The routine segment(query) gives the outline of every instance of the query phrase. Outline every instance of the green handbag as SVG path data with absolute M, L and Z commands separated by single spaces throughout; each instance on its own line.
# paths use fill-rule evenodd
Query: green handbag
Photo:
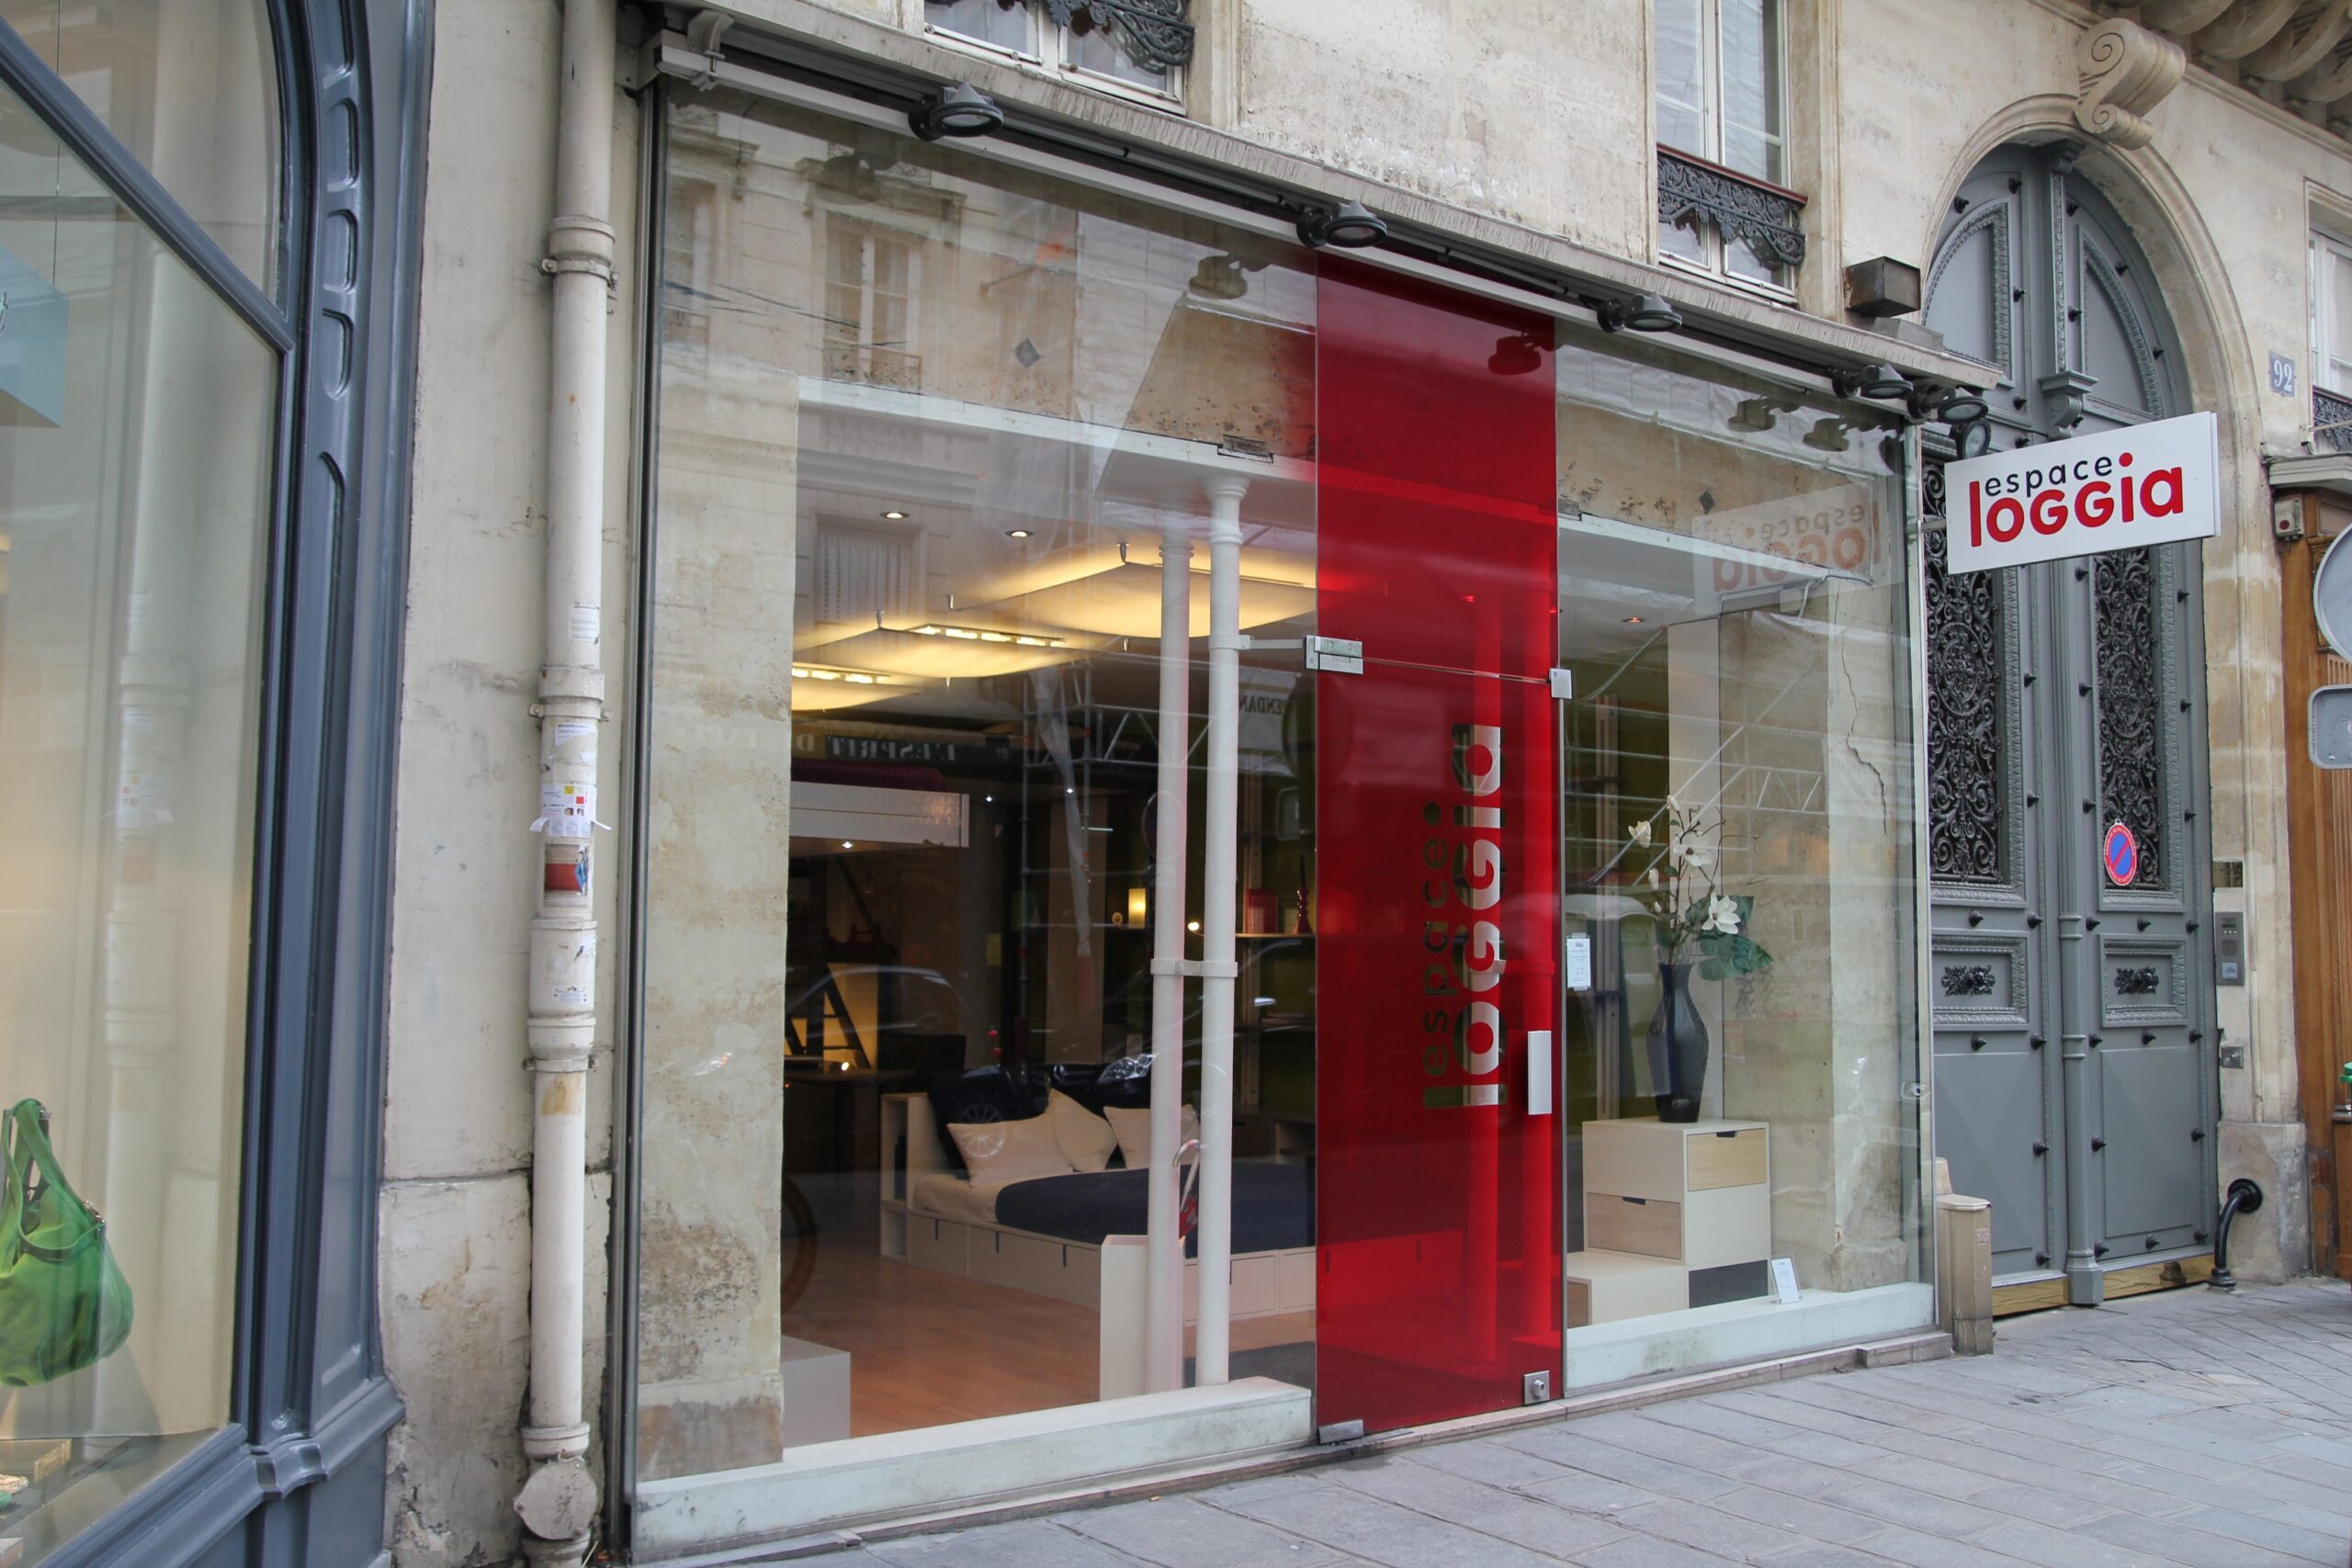
M 25 1387 L 43 1383 L 93 1364 L 121 1347 L 132 1324 L 131 1291 L 105 1242 L 105 1223 L 96 1210 L 75 1195 L 58 1161 L 45 1129 L 46 1111 L 39 1100 L 26 1098 L 9 1110 L 0 1126 L 0 1162 L 5 1162 L 5 1190 L 0 1190 L 0 1385 Z

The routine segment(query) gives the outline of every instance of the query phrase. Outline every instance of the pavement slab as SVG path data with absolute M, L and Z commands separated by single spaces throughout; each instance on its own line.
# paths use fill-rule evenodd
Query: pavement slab
M 1797 1568 L 1998 1568 L 2284 1567 L 2352 1562 L 2352 1288 L 2332 1280 L 2221 1292 L 2197 1288 L 2001 1321 L 1995 1355 L 1819 1375 L 1372 1454 L 1159 1496 L 849 1546 L 812 1560 L 843 1568 L 1668 1568 L 1747 1562 Z

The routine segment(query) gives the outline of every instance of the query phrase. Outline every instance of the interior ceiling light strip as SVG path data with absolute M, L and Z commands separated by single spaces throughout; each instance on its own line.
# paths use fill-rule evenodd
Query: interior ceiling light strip
M 1064 638 L 1039 634 L 1005 632 L 998 629 L 933 623 L 927 623 L 909 629 L 913 635 L 1035 648 L 1058 648 L 1066 646 Z
M 877 671 L 840 667 L 796 663 L 792 667 L 792 678 L 860 685 L 910 685 L 915 682 L 906 677 Z

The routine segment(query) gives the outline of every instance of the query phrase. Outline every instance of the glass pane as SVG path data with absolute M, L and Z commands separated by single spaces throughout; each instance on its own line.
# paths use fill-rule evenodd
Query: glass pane
M 1707 260 L 1706 238 L 1700 227 L 1700 220 L 1694 219 L 1687 223 L 1678 224 L 1660 222 L 1659 227 L 1659 245 L 1661 254 L 1704 265 Z
M 1126 41 L 1115 25 L 1106 26 L 1097 21 L 1092 11 L 1080 11 L 1066 34 L 1066 60 L 1069 65 L 1162 94 L 1173 91 L 1172 73 L 1167 68 L 1138 63 L 1128 51 Z
M 1556 1002 L 1555 706 L 1546 674 L 1554 660 L 1554 401 L 1550 322 L 1507 309 L 1327 262 L 1319 310 L 1322 616 L 1327 634 L 1363 643 L 1363 672 L 1325 679 L 1318 709 L 1331 788 L 1324 795 L 1321 946 L 1326 1031 L 1351 1048 L 1323 1057 L 1318 1110 L 1317 1424 L 1360 1420 L 1375 1431 L 1522 1404 L 1526 1376 L 1560 1373 L 1558 1121 L 1533 1093 L 1550 1068 Z
M 1724 269 L 1730 275 L 1770 286 L 1786 288 L 1789 283 L 1789 269 L 1767 259 L 1746 240 L 1737 236 L 1728 236 L 1725 244 Z
M 1721 17 L 1720 62 L 1724 145 L 1721 158 L 1727 166 L 1778 184 L 1782 179 L 1779 152 L 1782 94 L 1778 0 L 1718 0 Z
M 1918 1038 L 1912 795 L 1917 741 L 1899 458 L 1892 435 L 1781 388 L 1727 386 L 1663 348 L 1602 343 L 1595 333 L 1560 349 L 1559 663 L 1574 672 L 1562 774 L 1566 909 L 1564 1112 L 1569 1117 L 1567 1382 L 1589 1386 L 1661 1367 L 1729 1359 L 1758 1320 L 1879 1303 L 1926 1311 L 1919 1239 L 1920 1131 L 1901 1043 Z M 1776 1257 L 1793 1260 L 1800 1306 L 1777 1304 L 1769 1267 Z
M 1018 52 L 1035 54 L 1035 27 L 1028 0 L 925 0 L 925 19 L 930 27 Z
M 1104 1237 L 1149 1235 L 1154 1188 L 1172 1198 L 1187 1120 L 1232 1141 L 1235 1285 L 1230 1371 L 1311 1381 L 1317 810 L 1313 692 L 1296 644 L 1315 624 L 1314 285 L 1306 254 L 994 164 L 982 154 L 714 94 L 680 98 L 672 125 L 665 298 L 695 291 L 693 328 L 664 340 L 650 708 L 639 1440 L 648 1478 L 767 1463 L 805 1444 L 1072 1404 L 1188 1381 L 1181 1314 L 1164 1363 L 1143 1365 L 1148 1294 Z M 1234 835 L 1212 861 L 1204 761 L 1212 550 L 1231 560 L 1239 628 L 1280 645 L 1244 652 L 1228 701 L 1238 735 Z M 1205 1066 L 1201 982 L 1152 975 L 1154 957 L 1207 958 L 1224 944 L 1238 963 L 1229 1071 Z M 1212 533 L 1212 492 L 1233 499 L 1232 536 Z M 1163 592 L 1174 586 L 1182 637 L 1163 638 Z
M 2325 253 L 2328 259 L 2331 288 L 2328 303 L 2329 341 L 2328 349 L 2330 358 L 2352 363 L 2352 255 L 2331 249 Z M 2338 389 L 2343 389 L 2347 383 L 2339 380 L 2331 384 Z
M 1705 131 L 1707 92 L 1702 0 L 1658 0 L 1655 7 L 1657 131 L 1658 142 L 1702 156 L 1713 156 Z
M 274 286 L 280 163 L 277 69 L 266 0 L 131 0 L 123 4 L 89 5 L 68 0 L 0 0 L 0 20 L 13 28 L 238 265 L 266 290 Z
M 230 1416 L 254 799 L 260 612 L 277 358 L 43 131 L 27 106 L 0 93 L 0 290 L 8 300 L 0 364 L 0 1077 L 8 1102 L 37 1100 L 47 1115 L 55 1206 L 96 1205 L 130 1314 L 110 1289 L 87 1339 L 26 1304 L 42 1287 L 30 1258 L 0 1264 L 0 1375 L 14 1384 L 0 1405 L 0 1472 L 21 1477 L 6 1528 L 35 1562 L 105 1507 L 187 1453 Z M 36 1335 L 62 1354 L 45 1372 L 27 1359 Z

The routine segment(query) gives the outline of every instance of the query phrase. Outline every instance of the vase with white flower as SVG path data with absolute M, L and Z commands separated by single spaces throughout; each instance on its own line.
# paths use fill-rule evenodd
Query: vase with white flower
M 1746 931 L 1755 906 L 1752 896 L 1724 894 L 1717 881 L 1715 856 L 1707 840 L 1719 826 L 1669 795 L 1657 818 L 1637 820 L 1628 829 L 1629 849 L 1651 854 L 1634 891 L 1652 919 L 1661 981 L 1661 998 L 1645 1040 L 1658 1119 L 1666 1122 L 1692 1122 L 1698 1119 L 1710 1047 L 1709 1032 L 1688 988 L 1694 969 L 1702 979 L 1717 981 L 1758 973 L 1770 965 L 1772 956 Z

